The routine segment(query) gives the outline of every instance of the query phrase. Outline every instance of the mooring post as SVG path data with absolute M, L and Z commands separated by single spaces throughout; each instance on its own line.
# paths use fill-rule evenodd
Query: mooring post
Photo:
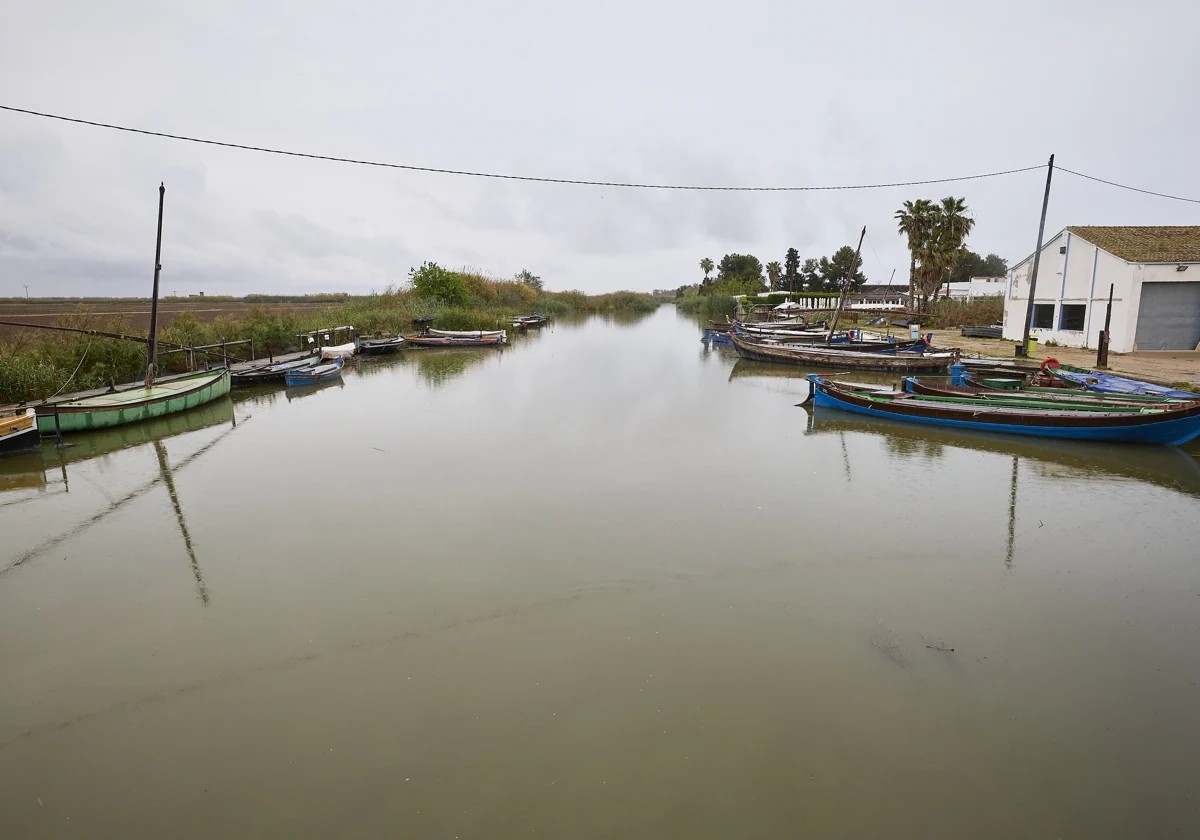
M 1040 257 L 1043 244 L 1044 231 L 1054 165 L 1054 154 L 1049 157 L 1047 177 L 1039 226 L 1038 238 L 1031 271 L 1029 295 L 1022 341 L 1016 349 L 1016 355 L 1023 357 L 1028 355 L 1028 347 L 1031 331 L 1037 276 L 1040 263 Z
M 1101 333 L 1100 340 L 1098 344 L 1097 367 L 1107 367 L 1108 363 L 1108 354 L 1110 339 L 1110 328 L 1114 286 L 1115 284 L 1110 283 L 1110 293 L 1107 305 L 1104 329 Z
M 64 443 L 61 431 L 59 408 L 57 404 L 54 407 L 54 413 L 56 437 L 56 447 L 63 447 Z
M 158 304 L 162 234 L 163 209 L 165 192 L 165 185 L 160 181 L 158 219 L 151 313 L 150 317 L 149 338 L 147 353 L 147 368 L 145 384 L 147 388 L 151 386 L 156 373 L 157 335 L 157 308 Z

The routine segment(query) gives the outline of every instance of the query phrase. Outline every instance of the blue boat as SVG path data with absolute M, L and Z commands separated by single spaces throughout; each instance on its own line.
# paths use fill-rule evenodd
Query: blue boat
M 290 387 L 309 385 L 328 381 L 340 377 L 345 360 L 339 355 L 331 362 L 311 367 L 288 371 L 285 375 L 286 384 Z
M 868 416 L 883 417 L 930 425 L 1031 436 L 1098 441 L 1155 443 L 1182 445 L 1200 436 L 1200 401 L 1146 406 L 1039 404 L 1015 399 L 1009 404 L 968 397 L 959 398 L 896 392 L 881 392 L 830 381 L 816 374 L 809 374 L 810 389 L 809 396 L 817 407 L 834 408 Z
M 1191 400 L 1200 400 L 1200 394 L 1171 388 L 1099 371 L 1092 371 L 1061 364 L 1053 359 L 1048 359 L 1042 366 L 1042 370 L 1055 378 L 1090 391 L 1102 393 L 1155 396 Z
M 702 341 L 717 344 L 721 344 L 732 345 L 732 340 L 728 331 L 724 331 L 706 328 L 702 337 Z

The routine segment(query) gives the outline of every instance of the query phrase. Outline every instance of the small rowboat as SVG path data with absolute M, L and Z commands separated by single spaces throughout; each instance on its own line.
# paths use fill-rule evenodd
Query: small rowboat
M 373 338 L 367 339 L 359 339 L 357 353 L 364 355 L 379 355 L 397 352 L 402 348 L 405 342 L 404 336 L 398 334 L 397 336 Z
M 548 318 L 542 313 L 532 313 L 531 315 L 525 316 L 515 316 L 512 322 L 513 326 L 522 329 L 526 329 L 543 326 L 548 322 Z
M 475 338 L 437 335 L 419 336 L 406 336 L 405 340 L 408 345 L 419 348 L 444 347 L 464 347 L 501 346 L 507 343 L 507 334 L 501 330 L 499 336 L 487 336 Z
M 833 382 L 809 373 L 810 397 L 817 407 L 836 408 L 855 413 L 925 424 L 1021 435 L 1098 441 L 1157 443 L 1181 445 L 1200 436 L 1200 402 L 1163 406 L 1120 406 L 1103 403 L 1089 406 L 1067 404 L 1013 405 L 992 403 L 985 400 L 911 394 L 880 394 Z
M 322 347 L 319 352 L 322 359 L 347 358 L 352 357 L 355 353 L 357 349 L 357 345 L 353 341 L 345 344 Z
M 58 429 L 65 433 L 104 428 L 150 419 L 196 407 L 224 396 L 230 391 L 230 375 L 227 367 L 217 370 L 156 379 L 150 388 L 139 382 L 110 389 L 68 395 L 57 401 L 48 401 L 35 406 L 38 428 L 42 434 L 53 435 Z
M 315 366 L 321 360 L 315 354 L 301 359 L 273 364 L 242 372 L 232 372 L 231 379 L 233 387 L 245 387 L 264 384 L 283 382 L 287 372 L 300 370 Z
M 0 412 L 0 454 L 19 451 L 36 447 L 40 445 L 40 438 L 34 415 L 22 408 L 13 413 Z
M 832 367 L 840 369 L 899 371 L 923 371 L 930 372 L 943 369 L 955 362 L 958 357 L 957 351 L 939 351 L 922 353 L 892 350 L 871 351 L 854 349 L 846 345 L 811 345 L 775 344 L 750 341 L 734 334 L 732 342 L 739 355 L 753 360 L 816 367 Z
M 311 367 L 287 372 L 285 378 L 287 386 L 292 387 L 315 384 L 335 379 L 341 376 L 342 369 L 344 365 L 344 359 L 339 356 L 332 362 Z
M 475 331 L 466 331 L 444 330 L 430 328 L 426 331 L 428 337 L 433 337 L 457 339 L 471 339 L 475 340 L 492 339 L 498 340 L 502 343 L 507 342 L 507 333 L 505 330 Z

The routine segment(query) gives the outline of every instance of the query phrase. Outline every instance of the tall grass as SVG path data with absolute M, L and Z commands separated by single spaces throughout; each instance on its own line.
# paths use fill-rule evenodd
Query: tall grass
M 277 354 L 298 346 L 297 334 L 328 327 L 352 325 L 360 335 L 411 331 L 413 318 L 435 317 L 438 328 L 462 330 L 510 329 L 512 315 L 540 311 L 548 314 L 591 313 L 642 313 L 654 310 L 659 304 L 651 295 L 625 292 L 594 296 L 575 291 L 556 293 L 539 291 L 521 282 L 491 279 L 475 270 L 459 271 L 471 294 L 467 306 L 450 306 L 418 296 L 411 290 L 390 288 L 377 295 L 346 297 L 344 301 L 304 311 L 280 310 L 266 306 L 252 306 L 244 311 L 201 323 L 191 311 L 179 312 L 159 334 L 161 342 L 195 346 L 251 338 L 257 355 Z M 145 345 L 78 334 L 21 330 L 8 340 L 0 340 L 0 404 L 41 400 L 64 388 L 70 392 L 138 379 L 145 367 Z M 58 325 L 138 335 L 125 320 L 83 310 L 58 318 Z M 186 370 L 186 353 L 162 354 L 169 347 L 161 346 L 159 364 L 162 372 Z M 244 345 L 229 349 L 232 356 L 246 357 L 250 350 Z M 318 300 L 328 296 L 314 295 L 305 297 Z

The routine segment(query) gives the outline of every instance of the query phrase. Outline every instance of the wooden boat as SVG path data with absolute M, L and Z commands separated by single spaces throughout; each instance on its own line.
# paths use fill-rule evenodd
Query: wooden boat
M 487 336 L 475 338 L 437 335 L 415 336 L 405 336 L 408 345 L 419 348 L 444 347 L 466 347 L 503 346 L 507 341 L 507 334 L 501 330 L 499 336 Z
M 1051 404 L 1028 406 L 992 404 L 984 400 L 910 394 L 884 395 L 833 382 L 810 373 L 810 397 L 817 407 L 836 408 L 864 415 L 884 417 L 931 425 L 1023 435 L 1099 441 L 1159 443 L 1181 445 L 1200 436 L 1200 402 L 1167 407 L 1097 405 L 1089 407 Z
M 320 348 L 319 353 L 322 359 L 329 360 L 337 358 L 344 359 L 354 356 L 357 350 L 358 345 L 354 342 L 350 342 L 339 345 L 328 346 Z
M 12 413 L 0 412 L 0 454 L 15 452 L 36 447 L 40 444 L 40 438 L 34 415 L 23 409 L 19 409 Z
M 774 344 L 749 341 L 740 336 L 735 335 L 730 338 L 736 350 L 743 357 L 760 361 L 819 367 L 832 367 L 840 369 L 878 370 L 891 371 L 934 371 L 943 369 L 955 362 L 958 356 L 957 351 L 939 351 L 922 353 L 903 351 L 869 351 L 857 350 L 844 346 Z
M 540 327 L 548 323 L 548 317 L 541 313 L 533 313 L 527 316 L 518 316 L 513 319 L 512 325 L 520 329 L 526 329 Z
M 288 371 L 285 375 L 285 380 L 288 387 L 292 387 L 315 384 L 335 379 L 340 377 L 344 364 L 344 357 L 337 356 L 332 362 L 311 367 Z
M 1117 395 L 1071 389 L 1030 387 L 1019 389 L 995 388 L 972 384 L 957 384 L 952 381 L 938 381 L 908 377 L 903 380 L 904 391 L 925 396 L 978 399 L 993 404 L 1035 405 L 1048 404 L 1094 406 L 1099 405 L 1134 406 L 1169 406 L 1200 401 L 1200 396 L 1191 401 L 1145 395 Z
M 722 344 L 731 345 L 732 342 L 729 331 L 724 331 L 716 329 L 705 329 L 702 336 L 702 341 L 707 342 L 711 342 L 717 344 Z
M 1200 394 L 1171 388 L 1100 371 L 1091 371 L 1059 363 L 1056 359 L 1048 359 L 1042 363 L 1042 372 L 1062 382 L 1091 391 L 1106 393 L 1147 395 L 1185 399 L 1200 399 Z
M 379 337 L 367 339 L 358 339 L 358 353 L 364 355 L 379 355 L 397 352 L 404 346 L 405 338 L 401 335 L 386 337 Z
M 314 354 L 301 359 L 267 365 L 246 371 L 235 371 L 231 373 L 231 383 L 234 388 L 266 384 L 284 382 L 286 373 L 312 367 L 319 363 L 320 358 Z
M 507 330 L 469 331 L 443 330 L 430 328 L 426 330 L 427 337 L 434 337 L 455 339 L 474 340 L 495 339 L 502 343 L 507 342 Z
M 108 389 L 69 395 L 60 399 L 41 403 L 35 406 L 38 428 L 43 435 L 51 435 L 60 430 L 65 433 L 98 429 L 146 420 L 205 404 L 228 394 L 231 384 L 228 368 L 156 379 L 148 388 L 141 382 Z

